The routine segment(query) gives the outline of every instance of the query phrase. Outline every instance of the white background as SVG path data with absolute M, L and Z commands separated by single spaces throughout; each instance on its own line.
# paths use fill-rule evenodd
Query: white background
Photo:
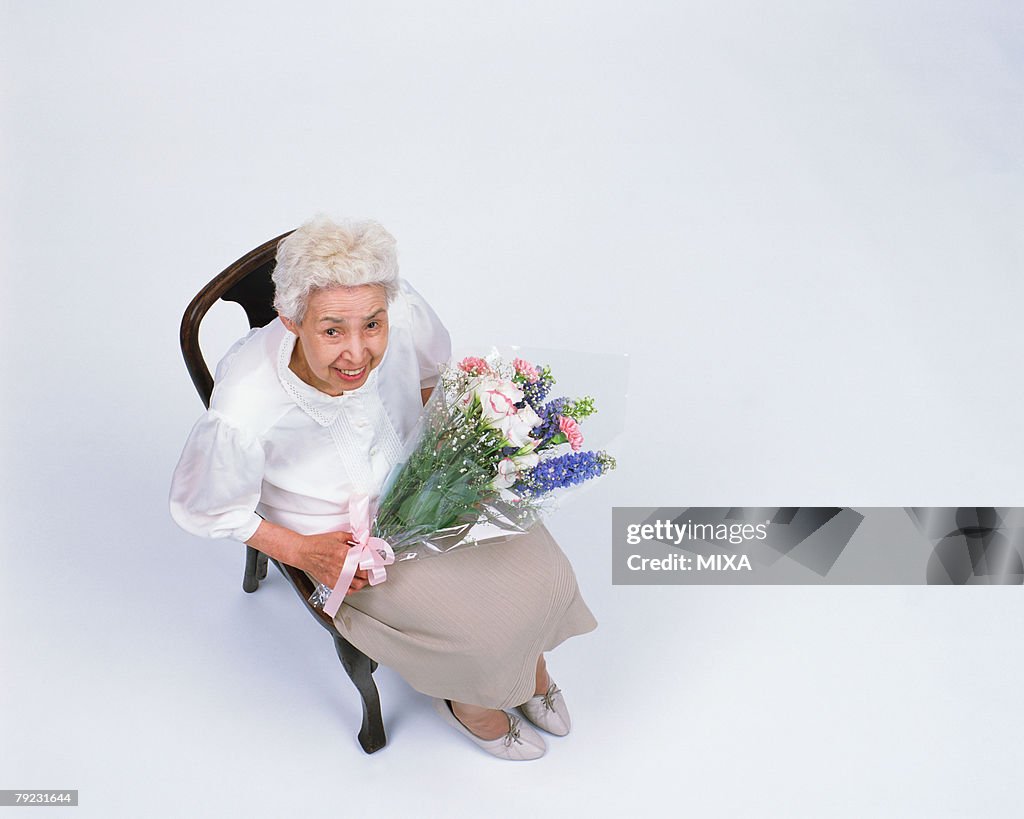
M 3 532 L 0 559 L 0 788 L 79 788 L 77 816 L 384 815 L 1010 816 L 1017 814 L 1024 669 L 1017 627 L 1024 607 L 1019 588 L 759 588 L 611 587 L 610 528 L 612 505 L 1022 505 L 1021 355 L 1023 13 L 1018 2 L 414 3 L 151 3 L 6 0 L 2 5 Z M 200 406 L 179 357 L 176 330 L 186 303 L 237 256 L 319 212 L 379 218 L 398 238 L 403 271 L 448 322 L 456 341 L 497 340 L 630 354 L 630 401 L 618 472 L 552 521 L 601 627 L 553 652 L 548 661 L 574 712 L 575 729 L 539 762 L 515 765 L 490 759 L 437 720 L 427 701 L 386 668 L 378 672 L 390 745 L 369 758 L 355 744 L 359 702 L 323 634 L 275 571 L 254 596 L 241 593 L 242 547 L 183 534 L 166 514 L 168 478 Z M 214 359 L 246 327 L 241 313 L 226 305 L 212 314 L 203 343 Z

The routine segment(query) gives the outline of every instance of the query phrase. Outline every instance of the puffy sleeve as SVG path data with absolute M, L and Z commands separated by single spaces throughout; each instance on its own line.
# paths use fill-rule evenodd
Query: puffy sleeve
M 265 460 L 263 448 L 256 437 L 232 424 L 215 410 L 209 410 L 193 427 L 173 475 L 170 494 L 170 513 L 179 526 L 192 534 L 214 538 L 229 538 L 244 542 L 253 536 L 261 520 L 254 510 L 260 499 Z
M 401 287 L 409 305 L 410 327 L 419 367 L 421 388 L 432 387 L 437 384 L 439 375 L 439 365 L 448 363 L 451 356 L 451 343 L 449 333 L 433 309 L 414 288 L 402 278 Z

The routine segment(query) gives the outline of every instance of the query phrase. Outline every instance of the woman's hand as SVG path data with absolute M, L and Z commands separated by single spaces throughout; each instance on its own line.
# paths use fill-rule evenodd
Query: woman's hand
M 350 548 L 353 536 L 351 532 L 331 532 L 322 534 L 304 536 L 302 549 L 304 562 L 302 568 L 322 583 L 333 588 L 336 584 L 341 573 L 345 560 Z M 346 594 L 350 594 L 360 590 L 369 583 L 366 570 L 357 570 Z
M 332 588 L 336 585 L 346 557 L 351 547 L 352 532 L 336 532 L 304 536 L 282 526 L 263 520 L 247 544 L 273 558 L 305 571 L 322 583 Z M 347 593 L 352 593 L 365 587 L 368 583 L 366 570 L 357 570 Z

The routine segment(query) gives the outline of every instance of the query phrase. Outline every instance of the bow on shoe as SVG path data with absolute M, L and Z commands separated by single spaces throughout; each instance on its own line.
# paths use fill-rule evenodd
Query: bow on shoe
M 560 689 L 552 682 L 549 688 L 542 696 L 542 701 L 546 710 L 555 711 L 555 707 L 553 699 L 555 695 L 561 693 Z
M 513 742 L 523 745 L 521 738 L 519 723 L 520 725 L 520 720 L 512 715 L 507 715 L 509 720 L 509 729 L 504 738 L 504 745 L 509 748 Z
M 571 730 L 571 720 L 561 691 L 554 682 L 550 680 L 548 689 L 543 694 L 535 695 L 520 706 L 522 713 L 530 722 L 546 731 L 559 736 L 565 736 Z

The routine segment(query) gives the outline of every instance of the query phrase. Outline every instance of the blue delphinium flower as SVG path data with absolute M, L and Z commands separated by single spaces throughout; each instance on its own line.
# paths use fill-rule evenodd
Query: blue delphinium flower
M 539 414 L 541 405 L 546 398 L 555 382 L 548 365 L 538 368 L 541 377 L 534 383 L 526 383 L 522 385 L 525 401 Z
M 543 447 L 550 439 L 560 431 L 559 420 L 564 406 L 568 401 L 567 397 L 553 399 L 536 410 L 542 421 L 539 425 L 532 429 L 530 435 L 540 442 L 539 446 Z
M 523 475 L 511 489 L 524 496 L 537 497 L 561 488 L 569 487 L 600 476 L 615 467 L 615 460 L 603 452 L 582 451 L 569 453 L 543 461 Z

